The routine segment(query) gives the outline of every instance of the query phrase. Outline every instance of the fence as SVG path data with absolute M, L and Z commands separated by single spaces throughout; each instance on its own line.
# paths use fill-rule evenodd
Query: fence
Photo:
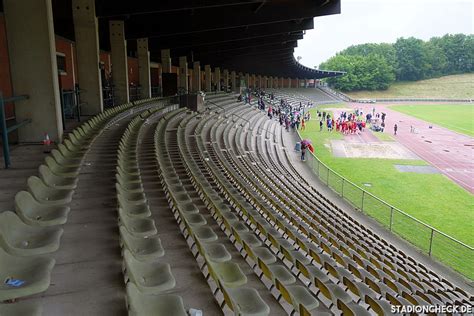
M 428 225 L 408 214 L 391 205 L 348 180 L 330 168 L 316 157 L 314 154 L 308 155 L 308 161 L 311 165 L 313 172 L 318 176 L 321 181 L 360 211 L 375 219 L 391 232 L 396 234 L 409 241 L 422 251 L 430 256 L 435 258 L 453 268 L 471 279 L 474 279 L 474 248 L 465 244 L 442 232 Z
M 7 121 L 5 113 L 5 104 L 28 99 L 30 97 L 27 95 L 13 96 L 8 98 L 4 98 L 2 93 L 0 90 L 0 128 L 1 136 L 3 151 L 3 157 L 4 161 L 5 169 L 9 168 L 11 165 L 10 154 L 9 141 L 8 134 L 18 129 L 23 126 L 32 122 L 32 119 L 26 119 L 11 126 L 7 126 Z
M 81 109 L 82 104 L 80 98 L 80 93 L 84 90 L 80 90 L 77 86 L 74 90 L 61 90 L 61 96 L 60 94 L 61 99 L 62 115 L 63 129 L 67 128 L 66 127 L 66 119 L 75 119 L 80 123 Z

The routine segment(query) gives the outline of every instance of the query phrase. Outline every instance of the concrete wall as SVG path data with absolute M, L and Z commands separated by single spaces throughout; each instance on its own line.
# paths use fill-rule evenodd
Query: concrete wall
M 66 67 L 65 72 L 59 75 L 60 85 L 63 90 L 73 90 L 76 82 L 76 76 L 77 72 L 76 63 L 76 58 L 75 47 L 74 43 L 70 41 L 60 37 L 56 36 L 55 40 L 56 48 L 56 52 L 59 53 L 65 57 L 65 61 Z
M 128 70 L 128 75 L 129 85 L 133 85 L 135 86 L 139 85 L 139 78 L 138 63 L 138 59 L 133 57 L 129 57 L 127 58 Z

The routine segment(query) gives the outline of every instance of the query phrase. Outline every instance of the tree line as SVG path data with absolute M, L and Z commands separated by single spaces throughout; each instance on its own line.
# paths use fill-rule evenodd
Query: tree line
M 408 38 L 400 38 L 393 44 L 389 43 L 353 45 L 338 53 L 320 65 L 318 69 L 345 71 L 345 75 L 338 77 L 326 79 L 328 83 L 335 88 L 343 91 L 366 90 L 385 90 L 395 81 L 413 81 L 432 78 L 447 75 L 474 72 L 474 35 L 454 34 L 448 34 L 441 37 L 434 37 L 427 41 L 412 37 Z

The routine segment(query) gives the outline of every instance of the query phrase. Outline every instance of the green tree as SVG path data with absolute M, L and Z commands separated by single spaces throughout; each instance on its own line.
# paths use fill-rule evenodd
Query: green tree
M 406 80 L 410 81 L 419 80 L 426 78 L 426 75 L 429 70 L 429 66 L 427 63 L 427 55 L 424 43 L 422 40 L 412 37 L 408 38 L 399 38 L 394 45 L 398 61 L 397 80 Z

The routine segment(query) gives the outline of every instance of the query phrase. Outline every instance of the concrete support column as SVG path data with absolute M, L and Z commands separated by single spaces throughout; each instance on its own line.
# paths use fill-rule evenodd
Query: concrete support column
M 258 75 L 257 78 L 257 88 L 261 89 L 262 87 L 262 79 L 261 75 Z
M 159 64 L 158 73 L 158 81 L 160 92 L 160 96 L 162 96 L 163 95 L 163 91 L 162 76 L 163 71 L 162 66 L 163 65 Z
M 193 63 L 193 82 L 192 87 L 193 85 L 193 92 L 199 92 L 201 89 L 201 78 L 200 63 L 201 62 L 197 61 Z
M 306 79 L 304 79 L 304 88 L 308 88 L 308 80 Z
M 212 78 L 211 69 L 210 65 L 205 65 L 205 82 L 206 92 L 211 92 L 212 90 Z
M 214 71 L 215 78 L 215 82 L 217 87 L 217 91 L 221 91 L 221 77 L 220 68 L 218 67 L 216 67 Z
M 237 72 L 233 71 L 231 73 L 231 81 L 232 91 L 235 92 L 236 92 L 236 73 Z
M 269 77 L 269 86 L 272 90 L 274 87 L 273 77 Z
M 280 79 L 280 88 L 284 88 L 284 79 L 282 76 Z
M 110 20 L 109 25 L 111 50 L 112 68 L 112 75 L 114 86 L 114 91 L 118 104 L 127 103 L 129 102 L 129 95 L 128 72 L 126 42 L 124 34 L 124 21 Z
M 83 102 L 81 109 L 82 114 L 87 115 L 94 115 L 103 111 L 103 104 L 102 85 L 99 64 L 99 53 L 98 24 L 95 8 L 95 0 L 73 0 L 72 2 L 75 39 L 77 62 L 77 74 L 79 87 L 83 90 L 81 93 L 81 102 Z
M 52 141 L 61 141 L 63 129 L 59 89 L 52 7 L 51 0 L 26 0 L 22 1 L 12 0 L 3 0 L 3 7 L 5 16 L 8 45 L 10 60 L 11 81 L 14 95 L 28 95 L 29 99 L 16 102 L 15 107 L 16 119 L 20 122 L 27 119 L 32 119 L 31 123 L 17 130 L 20 142 L 36 142 L 44 140 L 44 133 L 48 133 Z
M 224 87 L 225 91 L 227 91 L 229 83 L 229 73 L 227 69 L 224 69 L 223 72 L 223 79 Z
M 266 76 L 264 76 L 264 80 L 263 83 L 264 81 L 263 88 L 266 89 L 268 88 L 268 77 Z
M 161 58 L 162 72 L 165 73 L 171 73 L 171 62 L 170 49 L 162 49 L 161 52 Z
M 250 86 L 250 75 L 251 74 L 247 73 L 245 75 L 245 83 L 247 88 L 251 87 Z
M 141 98 L 146 99 L 151 97 L 151 85 L 150 62 L 150 56 L 148 48 L 148 38 L 141 38 L 137 40 L 137 51 L 138 59 L 139 79 L 139 83 L 141 87 Z
M 179 88 L 184 92 L 188 93 L 188 67 L 187 58 L 186 56 L 183 56 L 179 57 Z
M 256 76 L 255 74 L 252 74 L 252 84 L 253 82 L 252 87 L 253 88 L 255 89 L 257 87 Z
M 292 81 L 290 77 L 288 79 L 288 88 L 292 88 Z

